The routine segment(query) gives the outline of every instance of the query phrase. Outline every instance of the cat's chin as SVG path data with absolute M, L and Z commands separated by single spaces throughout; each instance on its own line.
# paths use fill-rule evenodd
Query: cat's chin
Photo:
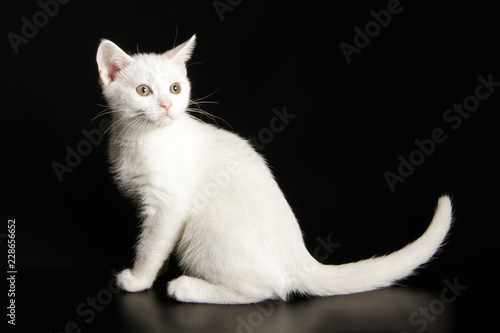
M 175 120 L 171 117 L 169 116 L 165 116 L 152 122 L 156 127 L 164 127 L 169 125 Z
M 151 115 L 153 116 L 147 117 L 148 121 L 149 124 L 155 127 L 164 127 L 169 125 L 174 121 L 174 117 L 173 117 L 169 115 L 163 115 L 159 116 L 155 115 Z

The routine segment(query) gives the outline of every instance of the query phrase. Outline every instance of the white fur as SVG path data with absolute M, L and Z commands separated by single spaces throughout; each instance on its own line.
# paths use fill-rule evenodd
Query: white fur
M 117 279 L 119 287 L 131 292 L 140 291 L 151 287 L 162 264 L 175 249 L 182 267 L 186 274 L 168 283 L 168 294 L 179 301 L 230 304 L 258 302 L 267 299 L 286 299 L 292 292 L 323 296 L 360 292 L 390 285 L 394 282 L 411 274 L 415 268 L 429 260 L 440 246 L 450 227 L 452 208 L 448 197 L 440 198 L 435 215 L 427 231 L 415 242 L 390 255 L 338 266 L 321 265 L 307 252 L 298 223 L 264 160 L 245 140 L 234 134 L 201 122 L 189 116 L 186 110 L 189 104 L 190 84 L 186 76 L 185 62 L 189 59 L 194 46 L 195 35 L 190 40 L 163 54 L 140 54 L 129 56 L 110 41 L 103 40 L 96 55 L 104 94 L 113 113 L 113 122 L 110 140 L 109 154 L 115 179 L 124 192 L 136 200 L 142 215 L 142 229 L 138 239 L 133 267 L 118 274 Z M 148 85 L 154 93 L 148 96 L 140 96 L 136 91 L 136 87 L 143 84 Z M 180 84 L 181 92 L 176 95 L 168 90 L 174 81 Z M 171 104 L 168 113 L 160 106 L 166 102 Z

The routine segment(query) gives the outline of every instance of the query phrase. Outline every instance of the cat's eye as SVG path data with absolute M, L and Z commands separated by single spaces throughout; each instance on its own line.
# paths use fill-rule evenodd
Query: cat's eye
M 180 85 L 179 83 L 173 83 L 170 87 L 170 92 L 174 94 L 179 94 L 181 90 Z
M 146 85 L 140 85 L 136 88 L 136 92 L 140 95 L 143 96 L 147 96 L 151 94 L 152 92 L 150 88 Z

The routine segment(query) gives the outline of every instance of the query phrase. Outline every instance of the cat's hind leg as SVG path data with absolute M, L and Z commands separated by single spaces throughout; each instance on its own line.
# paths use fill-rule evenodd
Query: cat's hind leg
M 229 304 L 244 304 L 260 302 L 273 297 L 272 292 L 268 291 L 254 292 L 246 294 L 226 286 L 214 284 L 205 280 L 184 275 L 169 282 L 167 290 L 169 296 L 181 302 L 196 303 Z

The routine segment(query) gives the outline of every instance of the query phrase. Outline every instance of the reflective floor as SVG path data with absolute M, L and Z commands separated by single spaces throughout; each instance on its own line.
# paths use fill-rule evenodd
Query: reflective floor
M 387 332 L 418 331 L 424 329 L 428 332 L 453 332 L 453 308 L 445 309 L 437 306 L 424 317 L 418 313 L 419 309 L 429 307 L 439 295 L 424 293 L 402 288 L 392 288 L 374 292 L 348 296 L 308 299 L 286 303 L 269 301 L 259 304 L 240 306 L 219 306 L 188 304 L 173 304 L 164 302 L 154 291 L 140 294 L 125 294 L 117 296 L 117 303 L 123 316 L 124 332 L 260 332 L 264 333 L 287 332 Z
M 408 332 L 468 332 L 471 328 L 488 327 L 487 322 L 493 318 L 486 314 L 492 307 L 486 305 L 485 299 L 477 298 L 481 284 L 460 276 L 438 277 L 428 287 L 409 282 L 411 286 L 397 286 L 371 292 L 342 296 L 319 298 L 297 298 L 287 302 L 269 301 L 257 304 L 234 306 L 178 303 L 166 297 L 165 286 L 170 276 L 160 276 L 152 289 L 141 293 L 124 293 L 116 289 L 112 273 L 93 272 L 61 272 L 53 275 L 41 274 L 38 283 L 19 283 L 19 289 L 24 291 L 18 296 L 17 329 L 32 328 L 45 332 L 176 332 L 267 333 L 288 332 Z

